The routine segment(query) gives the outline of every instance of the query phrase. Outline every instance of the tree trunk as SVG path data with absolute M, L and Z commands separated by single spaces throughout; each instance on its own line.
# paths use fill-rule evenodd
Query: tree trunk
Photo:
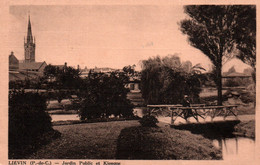
M 217 78 L 216 87 L 217 85 L 217 90 L 218 98 L 217 103 L 218 105 L 222 105 L 222 72 L 221 74 L 222 70 L 222 63 L 220 62 L 216 67 Z
M 253 67 L 253 72 L 251 74 L 253 80 L 255 85 L 256 85 L 256 67 Z

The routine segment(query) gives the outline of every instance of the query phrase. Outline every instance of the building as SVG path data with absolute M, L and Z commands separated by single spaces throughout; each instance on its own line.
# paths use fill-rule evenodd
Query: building
M 10 72 L 12 70 L 18 70 L 19 66 L 19 61 L 15 56 L 13 52 L 11 52 L 11 54 L 9 56 L 9 68 Z
M 35 50 L 36 46 L 35 39 L 32 34 L 32 29 L 31 25 L 30 16 L 29 16 L 28 20 L 27 35 L 25 39 L 24 37 L 24 60 L 20 60 L 20 61 L 16 58 L 13 52 L 9 55 L 9 81 L 23 80 L 36 78 L 43 75 L 44 69 L 47 65 L 46 61 L 42 62 L 36 62 Z
M 25 63 L 27 62 L 23 63 L 19 63 L 19 70 L 26 71 L 31 71 L 43 73 L 44 72 L 44 68 L 48 65 L 47 64 L 44 60 L 44 62 L 33 62 Z
M 98 67 L 92 68 L 89 69 L 85 67 L 84 69 L 80 69 L 81 71 L 81 77 L 83 78 L 88 77 L 89 72 L 91 71 L 93 73 L 103 73 L 109 75 L 113 72 L 118 71 L 118 72 L 122 72 L 122 70 L 120 69 L 116 69 L 107 67 L 99 68 Z M 79 65 L 78 68 L 79 70 Z
M 35 62 L 35 46 L 36 46 L 35 42 L 35 38 L 33 39 L 31 26 L 30 17 L 29 15 L 28 26 L 27 33 L 27 37 L 26 42 L 24 37 L 24 62 L 26 63 L 30 63 Z

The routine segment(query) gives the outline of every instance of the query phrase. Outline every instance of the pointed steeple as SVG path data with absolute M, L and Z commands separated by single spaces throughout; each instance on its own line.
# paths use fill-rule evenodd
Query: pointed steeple
M 27 43 L 33 43 L 33 39 L 31 27 L 30 16 L 29 14 L 28 28 L 27 33 Z
M 28 20 L 28 24 L 27 35 L 26 39 L 24 43 L 24 47 L 25 53 L 24 52 L 25 59 L 25 63 L 35 62 L 35 46 L 36 48 L 35 41 L 35 37 L 33 40 L 31 25 L 30 19 L 30 15 L 29 13 Z

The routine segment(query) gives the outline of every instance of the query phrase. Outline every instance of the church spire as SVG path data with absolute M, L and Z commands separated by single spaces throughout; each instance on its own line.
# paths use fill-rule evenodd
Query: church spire
M 32 31 L 31 28 L 30 16 L 29 14 L 28 24 L 27 37 L 27 43 L 33 43 Z
M 27 35 L 26 42 L 24 42 L 24 46 L 25 52 L 24 54 L 25 58 L 25 63 L 35 62 L 35 37 L 33 40 L 31 25 L 30 19 L 30 15 L 29 13 L 28 20 L 28 24 Z

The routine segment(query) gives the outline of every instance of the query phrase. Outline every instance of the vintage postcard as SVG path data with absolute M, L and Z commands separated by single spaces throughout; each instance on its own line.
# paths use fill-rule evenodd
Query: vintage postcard
M 260 158 L 258 133 L 259 103 L 257 98 L 259 74 L 256 63 L 258 3 L 254 0 L 242 1 L 173 1 L 165 0 L 156 2 L 147 0 L 141 1 L 46 1 L 7 1 L 0 3 L 3 8 L 0 12 L 2 27 L 0 33 L 3 40 L 1 44 L 1 114 L 0 164 L 7 165 L 104 165 L 149 164 L 258 164 Z

